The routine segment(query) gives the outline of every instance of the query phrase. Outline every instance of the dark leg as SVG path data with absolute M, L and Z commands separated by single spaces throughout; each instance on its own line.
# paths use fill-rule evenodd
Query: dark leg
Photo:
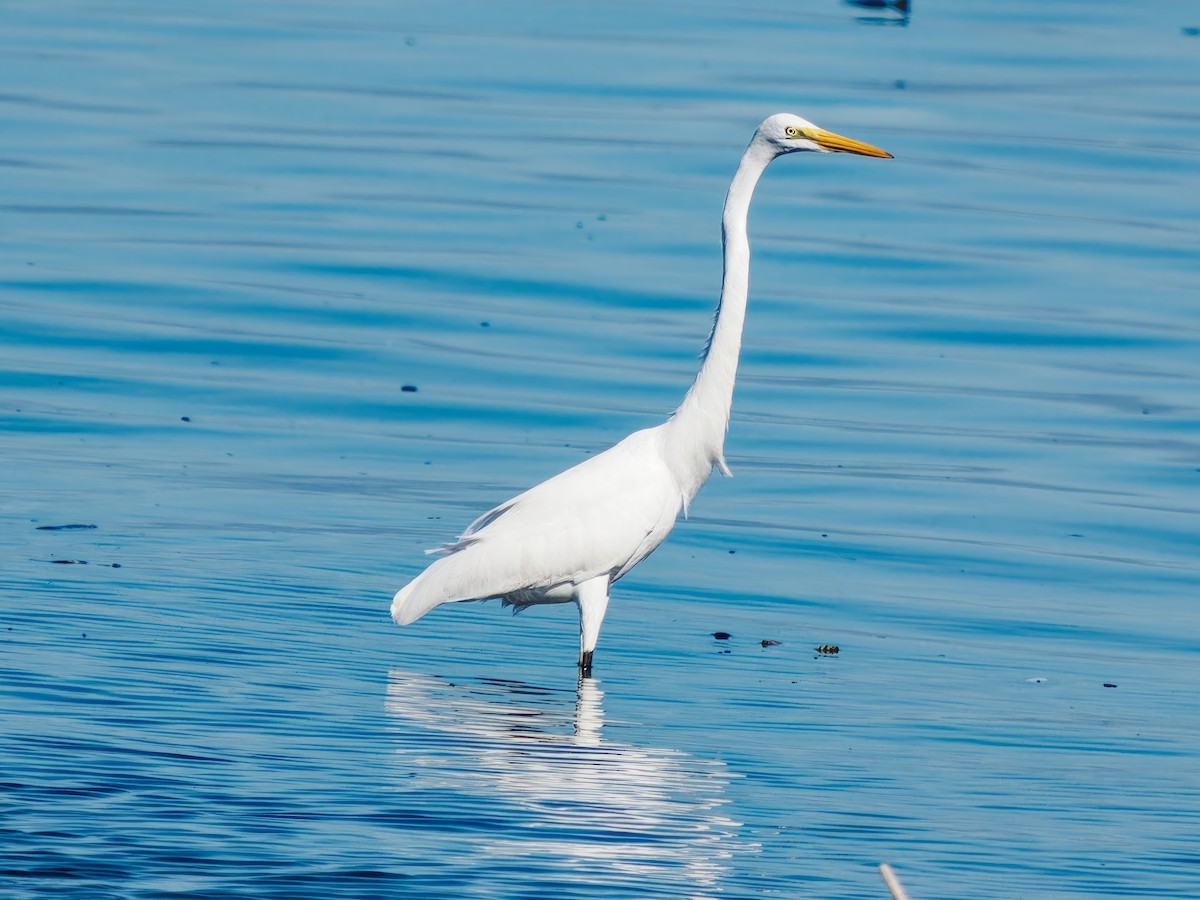
M 581 677 L 592 677 L 592 663 L 594 651 L 589 650 L 581 653 L 578 664 Z

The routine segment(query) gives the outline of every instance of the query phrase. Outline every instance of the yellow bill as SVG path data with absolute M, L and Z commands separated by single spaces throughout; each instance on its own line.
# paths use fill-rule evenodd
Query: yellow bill
M 880 158 L 894 158 L 892 154 L 871 145 L 818 128 L 805 129 L 808 138 L 818 144 L 822 149 L 833 152 L 845 152 Z

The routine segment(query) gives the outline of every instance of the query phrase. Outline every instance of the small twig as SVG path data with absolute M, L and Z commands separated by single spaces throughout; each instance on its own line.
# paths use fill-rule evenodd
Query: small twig
M 888 863 L 880 863 L 879 870 L 884 882 L 892 896 L 893 900 L 909 900 L 909 897 L 892 868 Z

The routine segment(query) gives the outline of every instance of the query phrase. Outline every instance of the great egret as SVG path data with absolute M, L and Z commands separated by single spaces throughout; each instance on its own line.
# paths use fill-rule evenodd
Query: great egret
M 890 159 L 891 154 L 870 145 L 826 131 L 801 117 L 778 113 L 761 122 L 742 158 L 727 193 L 722 220 L 724 266 L 722 287 L 709 340 L 697 378 L 680 405 L 663 424 L 632 433 L 622 441 L 487 512 L 470 524 L 457 540 L 438 549 L 442 555 L 394 595 L 390 612 L 396 624 L 407 625 L 442 603 L 498 598 L 518 611 L 531 605 L 574 602 L 580 611 L 580 673 L 591 675 L 593 655 L 613 584 L 660 545 L 714 468 L 731 475 L 723 455 L 747 302 L 750 253 L 746 222 L 753 191 L 763 171 L 775 157 L 798 151 L 843 152 Z

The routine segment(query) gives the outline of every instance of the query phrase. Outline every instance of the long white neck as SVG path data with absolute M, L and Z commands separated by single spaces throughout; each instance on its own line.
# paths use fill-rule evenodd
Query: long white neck
M 724 205 L 722 231 L 724 261 L 722 287 L 712 330 L 700 370 L 693 385 L 667 424 L 667 451 L 678 472 L 682 474 L 684 495 L 689 500 L 707 479 L 714 465 L 727 473 L 723 455 L 723 446 L 729 420 L 748 297 L 750 252 L 747 230 L 748 211 L 755 187 L 761 175 L 775 155 L 755 139 L 746 151 L 731 183 Z

